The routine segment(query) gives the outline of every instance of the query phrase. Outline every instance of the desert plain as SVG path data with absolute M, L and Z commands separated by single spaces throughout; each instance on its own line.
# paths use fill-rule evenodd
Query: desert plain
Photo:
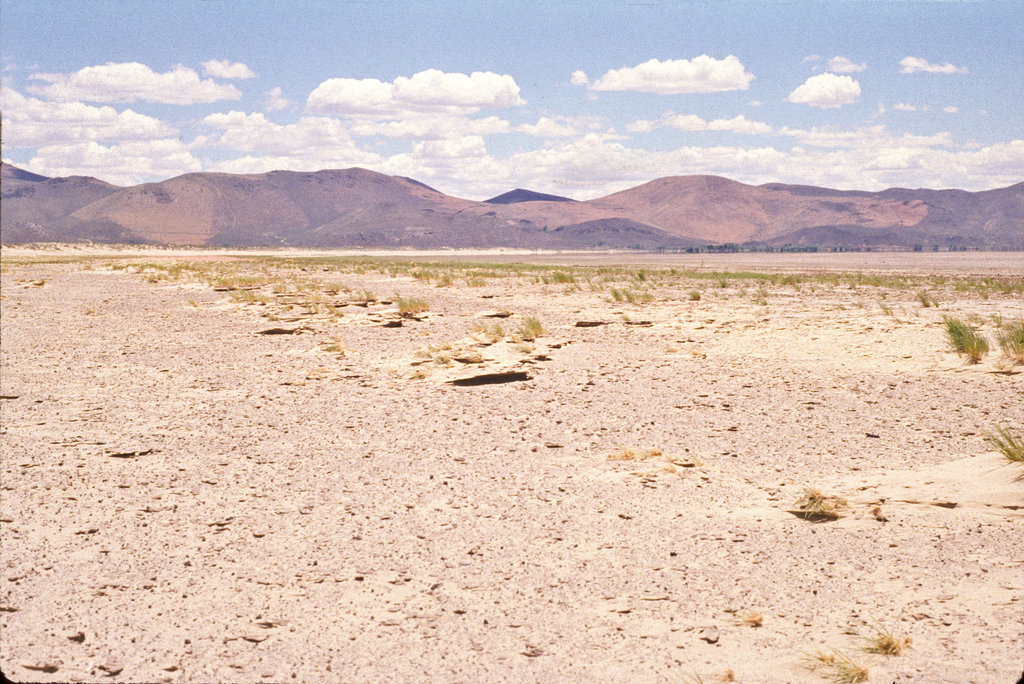
M 1024 318 L 1024 256 L 1009 253 L 736 255 L 469 253 L 284 253 L 3 248 L 0 397 L 0 668 L 13 681 L 282 682 L 303 681 L 1016 682 L 1024 667 L 1024 468 L 997 452 L 985 436 L 1024 426 L 1024 375 L 995 342 L 1003 323 Z M 950 349 L 943 317 L 960 317 L 988 338 L 992 349 L 976 364 Z M 833 520 L 806 514 L 798 502 L 816 489 L 835 507 Z

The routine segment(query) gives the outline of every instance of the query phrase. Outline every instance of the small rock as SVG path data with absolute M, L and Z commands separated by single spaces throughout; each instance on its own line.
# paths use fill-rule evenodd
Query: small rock
M 700 639 L 710 644 L 716 644 L 719 640 L 719 631 L 714 627 L 705 627 L 700 629 L 698 635 Z
M 67 635 L 67 639 L 77 643 L 83 643 L 85 640 L 85 636 L 84 632 L 80 631 L 72 635 Z

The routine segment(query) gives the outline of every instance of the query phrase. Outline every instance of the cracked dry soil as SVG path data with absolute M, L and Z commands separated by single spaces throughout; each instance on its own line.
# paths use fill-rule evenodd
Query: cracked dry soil
M 820 682 L 834 674 L 815 655 L 838 651 L 870 670 L 870 682 L 1013 682 L 1024 667 L 1023 470 L 1004 461 L 982 439 L 991 426 L 1024 424 L 1024 374 L 999 371 L 994 350 L 980 365 L 966 365 L 946 348 L 941 315 L 1024 316 L 1020 294 L 941 292 L 939 308 L 921 308 L 911 290 L 885 289 L 891 315 L 875 304 L 882 290 L 811 281 L 752 294 L 738 282 L 658 282 L 649 303 L 614 302 L 604 293 L 523 279 L 447 286 L 380 272 L 330 274 L 354 287 L 427 299 L 430 314 L 395 325 L 389 305 L 344 306 L 338 316 L 261 317 L 267 305 L 238 302 L 202 283 L 159 281 L 85 262 L 5 264 L 2 279 L 0 668 L 18 681 L 667 681 Z M 500 355 L 471 331 L 497 309 L 507 311 L 506 331 L 525 315 L 538 318 L 546 332 L 532 342 L 505 341 Z M 812 523 L 788 512 L 808 486 L 847 500 L 838 521 Z M 879 627 L 913 640 L 899 656 L 868 654 L 862 648 Z M 451 378 L 494 369 L 522 374 L 502 383 L 454 385 Z M 272 326 L 294 329 L 293 334 L 258 334 Z

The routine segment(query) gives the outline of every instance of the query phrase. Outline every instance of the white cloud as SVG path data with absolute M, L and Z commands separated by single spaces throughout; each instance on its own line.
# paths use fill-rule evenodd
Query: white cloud
M 628 131 L 640 133 L 647 133 L 659 128 L 675 128 L 680 130 L 698 132 L 712 131 L 729 132 L 744 134 L 767 134 L 772 132 L 772 128 L 763 122 L 747 120 L 745 116 L 739 115 L 730 119 L 719 119 L 707 121 L 697 115 L 690 115 L 676 114 L 670 111 L 654 121 L 640 120 L 630 123 L 627 127 Z
M 266 100 L 265 109 L 268 111 L 279 111 L 285 109 L 291 105 L 292 101 L 282 95 L 282 87 L 275 87 L 265 93 Z
M 241 98 L 241 92 L 231 84 L 219 84 L 209 79 L 201 80 L 195 71 L 180 65 L 165 73 L 158 73 L 142 63 L 108 63 L 104 65 L 86 67 L 71 74 L 37 73 L 32 75 L 31 79 L 46 82 L 50 85 L 27 87 L 28 91 L 54 101 L 127 102 L 144 101 L 182 105 L 213 102 L 221 100 L 236 100 Z
M 821 108 L 837 108 L 856 101 L 862 92 L 859 83 L 849 76 L 840 76 L 829 73 L 823 73 L 809 78 L 787 97 L 790 102 Z
M 881 125 L 843 131 L 821 127 L 813 127 L 809 129 L 795 129 L 784 127 L 777 132 L 781 135 L 796 138 L 802 144 L 818 147 L 861 149 L 914 149 L 932 147 L 953 147 L 954 143 L 949 132 L 941 132 L 926 136 L 910 134 L 894 135 Z
M 307 112 L 318 114 L 359 115 L 379 115 L 399 117 L 408 112 L 438 112 L 456 114 L 474 113 L 483 108 L 493 109 L 524 105 L 525 101 L 519 96 L 520 90 L 513 77 L 489 72 L 475 72 L 469 75 L 461 73 L 446 73 L 433 68 L 407 77 L 399 77 L 390 83 L 372 79 L 333 78 L 323 82 L 312 91 L 307 100 Z
M 952 106 L 947 106 L 943 108 L 942 112 L 949 114 L 954 114 L 959 112 L 959 108 L 956 106 L 950 105 Z
M 931 63 L 921 57 L 907 56 L 900 61 L 901 68 L 900 72 L 906 74 L 912 74 L 917 72 L 951 74 L 964 74 L 968 73 L 967 67 L 959 67 L 947 62 L 942 65 Z
M 639 65 L 609 71 L 591 85 L 591 89 L 599 91 L 635 91 L 662 94 L 713 93 L 734 90 L 747 90 L 754 77 L 745 68 L 738 58 L 732 54 L 721 60 L 702 55 L 690 60 L 683 59 L 662 61 L 652 59 Z
M 801 60 L 801 63 L 806 63 L 811 62 L 811 63 L 820 61 L 822 59 L 820 55 L 814 54 L 806 56 Z
M 94 142 L 55 145 L 40 147 L 24 168 L 48 176 L 87 175 L 97 177 L 116 184 L 129 185 L 202 170 L 201 164 L 178 139 L 164 139 L 151 141 L 128 142 L 107 146 Z
M 577 70 L 572 72 L 570 81 L 573 86 L 585 86 L 589 84 L 589 80 L 585 72 Z
M 238 62 L 232 63 L 226 60 L 211 60 L 202 63 L 203 71 L 204 75 L 216 78 L 227 79 L 247 79 L 256 77 L 256 74 L 245 64 Z
M 828 70 L 834 73 L 853 73 L 865 71 L 867 67 L 866 63 L 855 63 L 843 56 L 836 56 L 828 61 Z
M 3 114 L 4 147 L 29 148 L 90 141 L 105 142 L 120 142 L 153 140 L 174 136 L 179 132 L 173 127 L 158 119 L 137 113 L 129 109 L 119 112 L 110 106 L 97 107 L 78 102 L 51 103 L 25 96 L 10 88 L 3 88 L 0 92 Z
M 763 101 L 759 100 L 752 100 L 747 103 L 747 105 L 753 107 L 759 107 L 763 106 Z
M 237 111 L 207 115 L 203 120 L 204 125 L 223 131 L 209 139 L 207 146 L 293 159 L 331 161 L 329 165 L 337 167 L 381 162 L 380 155 L 362 150 L 352 139 L 344 123 L 330 117 L 304 117 L 294 124 L 279 125 L 270 121 L 261 113 L 249 114 Z
M 603 127 L 599 117 L 589 115 L 577 117 L 556 116 L 552 117 L 540 117 L 536 124 L 523 124 L 516 127 L 515 131 L 532 136 L 546 138 L 571 137 L 581 135 L 589 131 L 595 131 Z
M 928 105 L 919 106 L 911 104 L 905 103 L 898 103 L 894 105 L 894 109 L 901 111 L 913 112 L 918 111 L 928 111 Z
M 354 135 L 364 137 L 380 136 L 384 137 L 417 140 L 449 139 L 469 135 L 479 136 L 509 133 L 512 129 L 510 122 L 495 116 L 490 116 L 478 119 L 471 119 L 463 116 L 443 114 L 410 114 L 400 119 L 384 120 L 373 118 L 352 120 L 349 131 Z

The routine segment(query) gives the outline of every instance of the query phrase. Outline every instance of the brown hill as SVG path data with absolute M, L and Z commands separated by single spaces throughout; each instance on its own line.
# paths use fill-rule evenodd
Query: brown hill
M 76 176 L 61 178 L 49 178 L 28 172 L 8 164 L 0 164 L 0 194 L 2 205 L 0 216 L 0 238 L 5 242 L 60 241 L 84 239 L 119 241 L 130 237 L 130 233 L 89 235 L 85 233 L 69 232 L 60 227 L 62 220 L 71 213 L 117 191 L 118 187 L 91 177 Z
M 580 248 L 611 247 L 678 248 L 727 243 L 755 246 L 888 247 L 928 246 L 1024 249 L 1024 184 L 985 192 L 895 189 L 875 193 L 779 184 L 752 186 L 713 176 L 666 177 L 598 199 L 578 203 L 524 191 L 511 193 L 513 202 L 496 204 L 453 198 L 414 180 L 356 168 L 307 173 L 283 171 L 246 175 L 207 173 L 188 174 L 157 183 L 120 188 L 89 178 L 48 179 L 3 165 L 3 241 L 92 240 L 228 246 L 358 246 Z

